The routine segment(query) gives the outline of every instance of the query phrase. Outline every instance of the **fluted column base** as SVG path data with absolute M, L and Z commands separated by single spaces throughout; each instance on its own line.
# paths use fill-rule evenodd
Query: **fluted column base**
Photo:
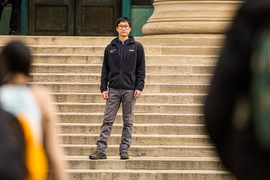
M 238 8 L 243 4 L 243 1 L 200 1 L 162 0 L 155 0 L 154 7 L 155 7 L 154 12 L 142 29 L 144 35 L 156 35 L 179 34 L 221 34 L 225 33 L 232 21 Z

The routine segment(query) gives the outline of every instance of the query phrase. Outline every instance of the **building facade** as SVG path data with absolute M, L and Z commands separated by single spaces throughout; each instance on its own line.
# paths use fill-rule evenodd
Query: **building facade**
M 129 17 L 132 21 L 133 27 L 131 35 L 136 36 L 143 36 L 142 31 L 142 27 L 153 12 L 153 0 L 23 0 L 19 34 L 26 35 L 37 35 L 82 36 L 116 36 L 115 23 L 118 18 L 122 16 Z M 8 26 L 11 10 L 11 4 L 8 4 L 4 11 L 0 26 L 0 33 L 3 35 L 8 34 L 9 30 Z

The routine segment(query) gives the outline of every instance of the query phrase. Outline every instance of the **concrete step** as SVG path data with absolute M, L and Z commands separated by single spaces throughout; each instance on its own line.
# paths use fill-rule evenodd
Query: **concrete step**
M 31 68 L 31 72 L 34 73 L 91 73 L 89 74 L 95 73 L 99 73 L 101 74 L 102 65 L 100 64 L 88 64 L 90 65 L 82 64 L 33 64 Z M 147 66 L 146 67 L 146 74 L 198 74 L 213 74 L 215 69 L 215 66 L 181 66 L 173 65 L 175 66 L 154 65 L 149 65 Z
M 3 36 L 0 43 L 0 51 L 4 44 L 13 39 L 20 39 L 29 45 L 34 58 L 32 69 L 31 84 L 39 84 L 51 88 L 56 98 L 57 114 L 61 123 L 57 123 L 58 136 L 62 142 L 60 146 L 64 148 L 67 156 L 69 179 L 134 179 L 149 180 L 174 179 L 235 180 L 234 176 L 226 171 L 221 162 L 211 140 L 205 130 L 203 110 L 206 96 L 209 86 L 225 36 L 219 35 L 183 35 L 176 37 L 169 37 L 159 38 L 151 37 L 135 38 L 144 45 L 146 56 L 146 85 L 142 97 L 136 101 L 132 147 L 128 150 L 131 157 L 128 161 L 120 160 L 118 155 L 122 129 L 122 115 L 120 109 L 115 122 L 107 151 L 108 160 L 90 161 L 87 156 L 95 151 L 106 102 L 102 98 L 99 91 L 101 66 L 105 47 L 114 37 L 25 37 L 21 36 L 17 37 Z
M 213 146 L 164 146 L 158 145 L 159 146 L 150 145 L 152 146 L 140 145 L 134 145 L 132 144 L 128 152 L 131 157 L 218 157 L 218 154 L 215 147 Z M 65 155 L 70 156 L 88 156 L 96 151 L 96 145 L 70 145 L 65 144 L 63 145 L 58 145 L 63 148 L 65 152 Z M 118 156 L 119 154 L 119 145 L 109 145 L 106 152 L 107 156 Z
M 66 171 L 70 180 L 105 180 L 109 179 L 116 180 L 121 180 L 125 179 L 132 180 L 236 180 L 236 179 L 231 173 L 226 171 L 208 170 L 79 170 L 81 169 L 73 170 L 70 169 Z
M 29 45 L 68 45 L 66 44 L 73 45 L 86 45 L 105 46 L 109 44 L 115 37 L 93 37 L 63 36 L 18 36 L 14 37 L 6 36 L 1 36 L 1 44 L 5 44 L 13 40 L 19 40 Z M 225 39 L 225 35 L 180 35 L 177 37 L 160 37 L 156 38 L 150 37 L 135 37 L 135 40 L 141 42 L 145 46 L 150 46 L 154 45 L 163 46 L 181 46 L 185 45 L 192 46 L 192 45 L 199 46 L 203 46 L 222 45 Z
M 204 94 L 208 93 L 210 86 L 209 84 L 187 84 L 171 85 L 169 84 L 147 83 L 143 91 L 143 95 L 145 93 L 185 93 L 200 94 Z M 35 85 L 40 85 L 45 87 L 49 89 L 50 91 L 55 92 L 64 93 L 62 92 L 69 93 L 67 92 L 74 93 L 100 93 L 100 83 L 71 83 L 51 82 L 32 82 L 28 84 Z
M 176 114 L 203 114 L 204 106 L 205 105 L 199 104 L 188 105 L 170 104 L 165 105 L 163 104 L 142 104 L 136 103 L 135 109 L 135 113 L 155 113 Z M 104 112 L 105 106 L 105 102 L 103 103 L 54 103 L 57 107 L 57 111 L 63 113 L 69 113 L 73 112 L 80 113 L 100 113 Z M 118 112 L 122 112 L 122 108 L 120 107 Z
M 146 55 L 219 55 L 221 50 L 221 46 L 145 46 L 144 49 Z M 104 54 L 105 46 L 83 46 L 79 45 L 75 46 L 67 45 L 30 45 L 29 48 L 32 54 L 70 54 L 91 55 L 102 55 Z M 4 47 L 0 45 L 0 51 Z
M 173 104 L 202 104 L 205 102 L 207 95 L 205 94 L 197 94 L 195 95 L 191 94 L 187 94 L 167 93 L 144 93 L 137 99 L 136 103 L 152 103 Z M 105 102 L 103 98 L 102 97 L 101 93 L 49 93 L 55 97 L 56 102 L 66 102 L 85 103 L 103 103 Z
M 226 170 L 222 164 L 219 158 L 211 157 L 200 157 L 202 158 L 194 157 L 171 157 L 173 158 L 165 157 L 153 157 L 155 158 L 147 157 L 143 158 L 133 157 L 126 161 L 120 160 L 119 156 L 115 157 L 110 157 L 106 160 L 89 160 L 87 156 L 77 157 L 79 156 L 70 156 L 64 158 L 68 163 L 68 169 L 85 169 L 90 170 L 100 169 L 107 170 L 105 169 L 112 170 L 126 170 L 124 169 L 133 170 L 217 170 L 222 171 Z
M 84 74 L 66 73 L 62 74 L 58 73 L 57 74 L 47 73 L 31 73 L 30 78 L 30 82 L 59 82 L 72 83 L 70 82 L 79 83 L 100 83 L 100 74 Z M 213 76 L 214 75 L 184 75 L 186 74 L 180 75 L 168 75 L 152 74 L 150 75 L 146 75 L 145 82 L 148 83 L 156 83 L 177 84 L 209 84 Z
M 132 144 L 128 152 L 131 157 L 218 157 L 218 154 L 215 147 L 213 146 L 160 146 L 162 145 L 157 146 L 151 145 L 152 146 L 140 145 L 134 145 Z M 96 151 L 96 145 L 76 145 L 64 144 L 59 146 L 65 150 L 65 154 L 68 156 L 88 156 Z M 109 145 L 106 152 L 107 156 L 118 156 L 119 154 L 119 145 Z
M 153 55 L 154 56 L 147 56 L 146 54 L 146 65 L 186 65 L 184 66 L 191 65 L 210 65 L 215 66 L 217 63 L 219 55 L 161 55 L 157 56 Z
M 173 124 L 134 124 L 133 129 L 133 134 L 138 134 L 151 135 L 149 134 L 158 135 L 207 135 L 205 125 L 201 124 L 179 124 L 181 125 Z M 96 124 L 98 123 L 79 123 L 81 124 L 75 123 L 77 124 L 71 123 L 59 123 L 55 125 L 57 125 L 58 133 L 65 134 L 99 134 L 102 123 Z M 118 124 L 114 123 L 112 129 L 112 134 L 122 134 L 123 124 Z
M 203 124 L 204 122 L 204 115 L 202 114 L 173 114 L 151 113 L 136 113 L 134 114 L 134 118 L 133 120 L 134 124 L 152 124 L 150 123 L 157 124 Z M 58 116 L 61 123 L 102 123 L 103 121 L 103 117 L 104 113 L 57 113 Z M 116 117 L 115 123 L 121 124 L 123 122 L 121 113 L 118 113 Z
M 170 55 L 146 55 L 146 65 L 200 65 L 216 65 L 218 57 L 218 56 L 211 55 L 213 56 L 207 55 Z M 34 54 L 33 57 L 33 62 L 36 63 L 58 64 L 102 64 L 103 60 L 103 54 L 101 55 L 95 55 L 87 54 L 89 55 L 84 55 L 68 54 L 70 55 L 62 54 Z
M 143 134 L 133 134 L 132 137 L 132 145 L 146 145 L 155 146 L 153 145 L 161 146 L 159 145 L 168 146 L 209 146 L 213 145 L 212 141 L 208 135 L 155 135 L 151 134 L 147 135 Z M 63 144 L 68 144 L 72 145 L 79 144 L 91 145 L 95 145 L 97 141 L 99 138 L 100 134 L 58 134 Z M 109 139 L 108 141 L 108 145 L 117 145 L 121 143 L 121 135 L 119 134 L 112 134 Z

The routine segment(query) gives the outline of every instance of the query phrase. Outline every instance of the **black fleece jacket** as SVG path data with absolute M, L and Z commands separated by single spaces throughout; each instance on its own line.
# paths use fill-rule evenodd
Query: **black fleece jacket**
M 138 42 L 130 35 L 130 41 L 127 45 L 124 56 L 123 66 L 121 70 L 117 41 L 118 38 L 115 38 L 106 48 L 104 53 L 104 57 L 101 76 L 101 84 L 100 88 L 101 92 L 107 91 L 107 87 L 109 82 L 109 88 L 124 89 L 138 90 L 142 91 L 144 87 L 145 81 L 145 57 L 144 50 L 142 44 Z

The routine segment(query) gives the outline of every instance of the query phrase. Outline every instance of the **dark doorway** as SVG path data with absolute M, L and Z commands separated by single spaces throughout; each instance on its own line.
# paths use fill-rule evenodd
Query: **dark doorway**
M 64 36 L 66 35 L 89 36 L 111 36 L 116 35 L 115 27 L 114 23 L 121 15 L 121 1 L 117 0 L 30 0 L 29 15 L 29 35 L 60 35 Z
M 121 1 L 117 0 L 76 0 L 76 13 L 75 11 L 76 17 L 75 21 L 76 23 L 76 30 L 75 35 L 100 35 L 109 36 L 116 35 L 115 27 L 115 23 L 118 18 L 121 17 Z

